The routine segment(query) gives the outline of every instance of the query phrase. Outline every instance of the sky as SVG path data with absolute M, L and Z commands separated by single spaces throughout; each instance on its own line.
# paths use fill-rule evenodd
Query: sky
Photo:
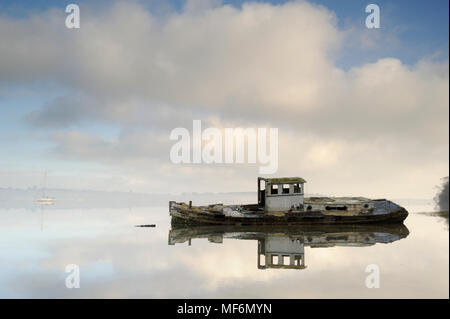
M 397 198 L 432 198 L 442 178 L 449 175 L 449 128 L 448 1 L 377 1 L 380 11 L 380 29 L 368 29 L 365 25 L 367 1 L 182 1 L 56 1 L 1 1 L 0 6 L 0 187 L 24 188 L 43 185 L 44 172 L 48 171 L 48 188 L 83 189 L 146 192 L 201 192 L 254 191 L 259 166 L 254 164 L 173 164 L 168 156 L 174 143 L 168 138 L 174 128 L 183 127 L 191 131 L 193 119 L 201 120 L 204 127 L 279 128 L 278 176 L 302 176 L 308 181 L 306 191 L 312 193 Z M 67 29 L 65 7 L 69 2 L 80 5 L 80 29 Z

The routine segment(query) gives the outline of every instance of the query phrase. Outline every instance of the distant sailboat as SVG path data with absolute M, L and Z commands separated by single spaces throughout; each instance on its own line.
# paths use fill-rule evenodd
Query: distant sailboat
M 44 179 L 44 185 L 43 192 L 42 196 L 35 199 L 35 203 L 36 202 L 42 205 L 51 205 L 55 202 L 55 198 L 50 197 L 46 195 L 47 179 L 47 172 L 45 172 Z

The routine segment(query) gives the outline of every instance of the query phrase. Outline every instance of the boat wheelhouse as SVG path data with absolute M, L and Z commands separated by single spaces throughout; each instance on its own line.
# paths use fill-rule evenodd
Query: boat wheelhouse
M 282 178 L 266 178 L 258 177 L 258 205 L 264 208 L 265 212 L 283 211 L 294 209 L 302 210 L 304 207 L 304 185 L 307 181 L 300 177 Z

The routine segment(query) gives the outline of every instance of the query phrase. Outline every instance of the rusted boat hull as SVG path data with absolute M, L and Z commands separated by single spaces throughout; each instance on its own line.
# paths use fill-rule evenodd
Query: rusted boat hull
M 281 212 L 278 214 L 267 214 L 263 212 L 255 212 L 244 214 L 241 216 L 231 216 L 217 212 L 204 206 L 202 207 L 193 207 L 183 203 L 170 202 L 169 207 L 170 214 L 172 217 L 172 224 L 190 224 L 195 225 L 200 224 L 233 225 L 310 225 L 353 224 L 392 223 L 402 223 L 408 215 L 408 212 L 402 207 L 394 204 L 389 206 L 389 209 L 381 209 L 353 214 L 333 214 L 332 212 L 312 211 Z

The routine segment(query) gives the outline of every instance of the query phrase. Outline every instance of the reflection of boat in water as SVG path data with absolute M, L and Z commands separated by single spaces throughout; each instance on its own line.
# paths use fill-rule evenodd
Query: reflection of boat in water
M 245 225 L 281 225 L 352 224 L 387 223 L 400 223 L 409 215 L 406 209 L 386 199 L 373 200 L 361 197 L 304 197 L 304 185 L 306 181 L 302 178 L 295 177 L 291 178 L 258 178 L 258 203 L 250 205 L 228 205 L 218 204 L 203 206 L 192 206 L 192 201 L 188 204 L 169 201 L 169 210 L 173 223 L 198 224 Z
M 378 243 L 391 243 L 408 236 L 409 231 L 404 224 L 377 225 L 353 225 L 289 226 L 282 227 L 272 226 L 223 226 L 219 225 L 211 226 L 193 226 L 187 227 L 174 224 L 170 230 L 168 242 L 171 245 L 188 242 L 190 246 L 192 239 L 205 238 L 214 243 L 222 243 L 223 239 L 258 240 L 258 269 L 264 269 L 268 268 L 299 269 L 306 268 L 304 247 L 308 246 L 312 248 L 324 247 L 343 246 L 361 247 L 374 245 Z

